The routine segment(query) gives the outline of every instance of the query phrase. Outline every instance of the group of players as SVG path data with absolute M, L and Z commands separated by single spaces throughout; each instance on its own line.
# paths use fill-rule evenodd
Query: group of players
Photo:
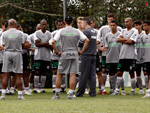
M 70 74 L 70 81 L 69 86 L 68 99 L 73 99 L 73 97 L 78 97 L 82 97 L 85 93 L 90 95 L 92 97 L 96 96 L 96 74 L 97 74 L 99 83 L 99 90 L 97 93 L 98 94 L 106 95 L 105 85 L 107 78 L 108 73 L 109 75 L 110 91 L 111 95 L 118 95 L 120 86 L 122 90 L 121 94 L 126 95 L 124 88 L 123 72 L 128 71 L 130 75 L 131 79 L 131 91 L 130 95 L 135 95 L 136 82 L 140 90 L 138 94 L 144 94 L 142 81 L 141 76 L 141 71 L 143 70 L 145 79 L 146 93 L 145 98 L 149 98 L 150 96 L 149 76 L 150 72 L 150 60 L 149 56 L 150 52 L 150 43 L 149 39 L 150 25 L 150 21 L 141 21 L 137 20 L 133 22 L 132 18 L 129 17 L 125 19 L 125 30 L 119 27 L 115 18 L 113 14 L 108 14 L 107 19 L 108 25 L 102 26 L 100 29 L 96 28 L 95 24 L 93 19 L 82 17 L 77 18 L 77 23 L 78 29 L 72 28 L 73 20 L 71 16 L 67 16 L 64 21 L 60 19 L 57 20 L 55 24 L 57 29 L 51 33 L 47 29 L 48 24 L 46 20 L 41 20 L 40 24 L 37 25 L 35 33 L 28 35 L 24 33 L 22 28 L 14 19 L 10 19 L 2 23 L 2 28 L 0 42 L 0 60 L 2 91 L 1 89 L 2 94 L 1 99 L 4 100 L 5 98 L 5 94 L 14 94 L 15 88 L 15 83 L 18 89 L 18 100 L 24 100 L 23 94 L 32 95 L 32 89 L 34 86 L 34 93 L 45 93 L 44 89 L 46 80 L 46 74 L 52 69 L 53 74 L 52 79 L 53 92 L 55 92 L 53 99 L 59 99 L 59 92 L 65 92 L 65 74 Z M 31 71 L 29 77 L 29 63 L 28 50 L 31 57 Z M 73 95 L 75 87 L 79 81 L 78 91 Z M 8 89 L 8 82 L 11 75 L 10 91 L 5 89 Z M 135 71 L 137 76 L 137 80 L 135 80 Z M 88 93 L 88 87 L 90 87 L 90 92 Z

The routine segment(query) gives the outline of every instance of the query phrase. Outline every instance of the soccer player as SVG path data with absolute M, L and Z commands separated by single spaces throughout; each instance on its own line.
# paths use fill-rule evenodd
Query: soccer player
M 33 34 L 29 35 L 29 39 L 31 43 L 31 48 L 29 48 L 31 57 L 31 70 L 29 78 L 29 86 L 30 92 L 32 92 L 33 84 L 35 72 L 34 63 L 35 63 L 34 58 L 35 45 L 34 42 L 35 34 L 34 33 L 36 32 L 32 33 Z M 40 24 L 37 24 L 36 29 L 36 31 L 41 29 L 41 28 Z
M 55 87 L 56 82 L 57 72 L 59 58 L 56 54 L 55 51 L 54 50 L 52 56 L 51 60 L 52 58 L 51 65 L 52 70 L 53 74 L 52 80 L 53 88 L 53 93 L 55 93 L 55 89 L 56 85 Z M 53 31 L 52 33 L 52 37 L 54 37 L 59 30 L 60 28 L 61 30 L 64 26 L 64 23 L 62 19 L 57 19 L 55 24 L 57 29 L 58 30 Z M 65 76 L 62 77 L 61 92 L 66 92 L 65 89 Z M 61 52 L 61 42 L 59 41 L 57 41 L 56 44 L 58 51 Z
M 122 33 L 118 31 L 117 28 L 117 22 L 114 20 L 113 19 L 110 23 L 111 32 L 107 34 L 106 34 L 104 42 L 105 43 L 104 48 L 101 49 L 104 51 L 106 51 L 106 69 L 110 76 L 110 82 L 112 86 L 112 89 L 115 90 L 116 81 L 117 77 L 115 76 L 117 72 L 117 68 L 119 60 L 120 49 L 122 44 L 118 42 L 117 41 L 117 40 L 121 34 Z
M 86 85 L 89 79 L 90 90 L 89 94 L 91 97 L 95 97 L 96 95 L 96 57 L 97 43 L 97 39 L 96 35 L 97 35 L 96 31 L 90 26 L 91 22 L 90 24 L 90 19 L 88 18 L 84 18 L 83 21 L 83 28 L 86 30 L 83 30 L 83 33 L 87 36 L 89 40 L 89 44 L 86 50 L 85 51 L 80 57 L 81 62 L 79 66 L 79 71 L 81 75 L 79 77 L 79 85 L 78 90 L 75 95 L 77 97 L 83 97 L 84 92 L 86 87 Z
M 144 21 L 143 24 L 143 28 L 145 32 L 145 34 L 142 39 L 143 43 L 144 50 L 143 59 L 144 65 L 143 66 L 143 70 L 145 78 L 145 80 L 146 80 L 147 76 L 148 77 L 148 81 L 145 81 L 146 82 L 148 83 L 145 83 L 147 90 L 146 88 L 146 93 L 144 97 L 142 98 L 150 98 L 150 25 L 150 21 Z M 149 86 L 147 86 L 148 84 Z
M 145 34 L 144 30 L 143 32 L 142 29 L 142 22 L 139 20 L 135 20 L 137 21 L 134 21 L 133 25 L 135 29 L 136 27 L 137 31 L 138 29 L 139 35 L 136 42 L 137 57 L 136 62 L 136 70 L 137 80 L 137 84 L 140 90 L 139 89 L 139 94 L 144 94 L 142 82 L 141 75 L 141 71 L 143 67 L 143 53 L 144 55 L 143 46 L 142 38 Z M 148 82 L 145 82 L 146 86 L 146 89 L 148 89 Z M 148 81 L 148 76 L 145 76 L 145 78 L 146 80 L 144 81 Z
M 136 58 L 135 45 L 137 38 L 139 34 L 138 35 L 138 30 L 134 28 L 132 28 L 133 23 L 132 18 L 129 17 L 125 19 L 125 23 L 126 29 L 123 29 L 121 33 L 121 35 L 118 39 L 117 41 L 121 43 L 122 43 L 121 49 L 120 51 L 119 60 L 117 76 L 116 88 L 114 92 L 113 94 L 112 92 L 112 95 L 116 95 L 120 92 L 119 91 L 120 86 L 124 87 L 124 81 L 122 76 L 124 71 L 128 71 L 130 75 L 131 79 L 131 91 L 130 95 L 134 95 L 135 94 L 135 90 L 134 92 L 136 86 L 135 79 L 134 71 L 135 71 Z M 122 95 L 126 95 L 125 90 L 124 92 L 124 88 L 122 88 Z
M 97 94 L 107 95 L 106 94 L 106 93 L 104 81 L 102 74 L 101 70 L 102 72 L 101 58 L 101 51 L 98 51 L 97 49 L 96 62 L 96 73 L 98 77 L 99 85 L 99 90 Z M 94 28 L 95 26 L 95 24 L 94 19 L 90 19 L 91 24 L 89 25 L 92 27 L 92 29 L 93 27 L 96 32 L 98 35 L 98 30 Z M 99 42 L 101 41 L 97 41 L 97 45 L 99 45 Z M 99 54 L 100 52 L 100 56 Z
M 53 47 L 57 55 L 60 56 L 58 68 L 58 71 L 56 81 L 56 85 L 55 96 L 51 99 L 57 99 L 61 98 L 59 96 L 61 84 L 61 81 L 63 74 L 70 74 L 69 92 L 68 99 L 73 99 L 73 94 L 76 82 L 75 79 L 77 73 L 78 75 L 79 70 L 78 63 L 79 63 L 78 54 L 83 54 L 88 45 L 89 41 L 86 37 L 81 31 L 76 29 L 72 27 L 73 21 L 72 17 L 71 16 L 67 16 L 65 19 L 65 21 L 66 27 L 62 29 L 59 30 L 55 36 L 53 41 L 52 42 Z M 78 49 L 77 45 L 79 40 L 85 41 L 85 43 L 81 51 L 78 51 Z M 60 40 L 62 45 L 62 51 L 63 52 L 59 53 L 56 46 L 56 41 L 57 41 Z
M 4 46 L 4 55 L 3 64 L 2 71 L 5 74 L 2 79 L 2 91 L 1 100 L 5 100 L 5 96 L 6 90 L 8 84 L 8 80 L 10 77 L 10 73 L 13 72 L 16 80 L 16 84 L 18 89 L 18 99 L 20 100 L 24 100 L 24 98 L 22 94 L 22 88 L 21 75 L 23 71 L 22 68 L 22 46 L 27 47 L 27 48 L 31 46 L 26 43 L 25 44 L 23 37 L 23 33 L 20 31 L 16 29 L 17 21 L 13 19 L 10 19 L 8 22 L 9 29 L 5 32 L 3 33 L 2 38 L 2 43 Z
M 45 88 L 46 76 L 46 72 L 48 72 L 50 68 L 49 69 L 50 65 L 50 48 L 49 41 L 52 37 L 51 33 L 47 30 L 47 21 L 45 20 L 41 20 L 40 24 L 41 28 L 42 29 L 35 32 L 35 37 L 34 41 L 37 48 L 35 48 L 34 56 L 35 64 L 35 68 L 34 85 L 34 93 L 37 93 L 39 88 L 38 86 L 39 80 L 40 75 L 41 77 L 40 79 L 41 85 L 40 93 L 45 93 L 44 86 Z
M 104 39 L 106 34 L 110 32 L 111 32 L 110 26 L 110 22 L 113 20 L 115 20 L 115 16 L 114 15 L 110 13 L 109 15 L 108 13 L 107 19 L 108 25 L 102 26 L 99 30 L 97 37 L 98 37 L 101 43 L 100 44 L 101 47 L 104 47 Z M 102 75 L 104 79 L 104 83 L 106 83 L 107 78 L 106 65 L 106 51 L 105 51 L 103 52 L 102 53 Z M 110 93 L 114 92 L 113 91 L 111 84 L 110 85 Z M 118 26 L 117 28 L 119 32 L 120 30 L 121 32 L 122 28 Z
M 2 84 L 1 83 L 3 82 L 1 81 L 4 74 L 2 72 L 3 58 L 3 51 L 4 47 L 2 45 L 0 48 L 0 91 L 1 93 Z M 3 33 L 3 32 L 7 30 L 6 25 L 7 22 L 8 24 L 8 20 L 4 20 L 2 23 L 2 30 L 0 32 L 0 42 L 2 40 L 1 37 Z

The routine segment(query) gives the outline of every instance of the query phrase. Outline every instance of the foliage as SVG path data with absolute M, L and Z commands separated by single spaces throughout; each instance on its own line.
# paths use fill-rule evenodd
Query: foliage
M 68 2 L 69 0 L 67 2 L 67 14 L 73 16 L 75 20 L 78 16 L 90 17 L 95 19 L 96 23 L 100 26 L 107 24 L 107 18 L 106 18 L 108 13 L 114 13 L 116 17 L 116 19 L 121 26 L 124 26 L 124 19 L 127 17 L 132 17 L 134 21 L 135 20 L 139 19 L 140 20 L 149 20 L 150 18 L 149 9 L 150 11 L 150 1 L 148 0 L 75 0 L 78 2 L 74 4 L 71 4 Z M 27 10 L 20 9 L 10 5 L 6 5 L 8 6 L 0 7 L 0 23 L 5 19 L 11 18 L 15 18 L 23 27 L 25 32 L 30 33 L 34 32 L 35 27 L 40 21 L 43 18 L 47 20 L 49 24 L 49 30 L 52 31 L 56 28 L 55 27 L 54 23 L 57 18 L 62 18 L 62 16 L 52 16 L 44 14 L 34 13 Z M 63 5 L 62 0 L 0 0 L 0 6 L 7 3 L 12 3 L 12 4 L 20 7 L 38 12 L 50 14 L 56 14 L 63 15 Z

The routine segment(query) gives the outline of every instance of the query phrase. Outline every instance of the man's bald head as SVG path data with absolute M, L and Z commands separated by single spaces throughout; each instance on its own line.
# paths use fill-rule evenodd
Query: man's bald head
M 124 20 L 133 21 L 131 17 L 128 17 Z
M 133 22 L 131 17 L 129 17 L 125 19 L 125 25 L 127 29 L 131 29 L 132 27 Z
M 42 19 L 40 23 L 41 29 L 44 33 L 45 32 L 47 28 L 47 21 L 43 19 L 43 21 Z
M 16 27 L 17 23 L 15 19 L 10 19 L 8 22 L 8 26 L 11 27 Z
M 45 23 L 46 23 L 48 22 L 44 19 L 42 20 L 41 20 L 40 24 Z
M 36 29 L 36 30 L 40 30 L 41 29 L 41 25 L 39 24 L 37 24 Z

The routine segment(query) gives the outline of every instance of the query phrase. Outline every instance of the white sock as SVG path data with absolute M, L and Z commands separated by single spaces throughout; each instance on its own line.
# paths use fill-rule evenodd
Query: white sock
M 69 88 L 69 93 L 74 93 L 74 90 L 70 89 Z
M 55 91 L 56 93 L 60 93 L 61 88 L 56 88 Z
M 22 96 L 22 91 L 18 91 L 18 96 Z

